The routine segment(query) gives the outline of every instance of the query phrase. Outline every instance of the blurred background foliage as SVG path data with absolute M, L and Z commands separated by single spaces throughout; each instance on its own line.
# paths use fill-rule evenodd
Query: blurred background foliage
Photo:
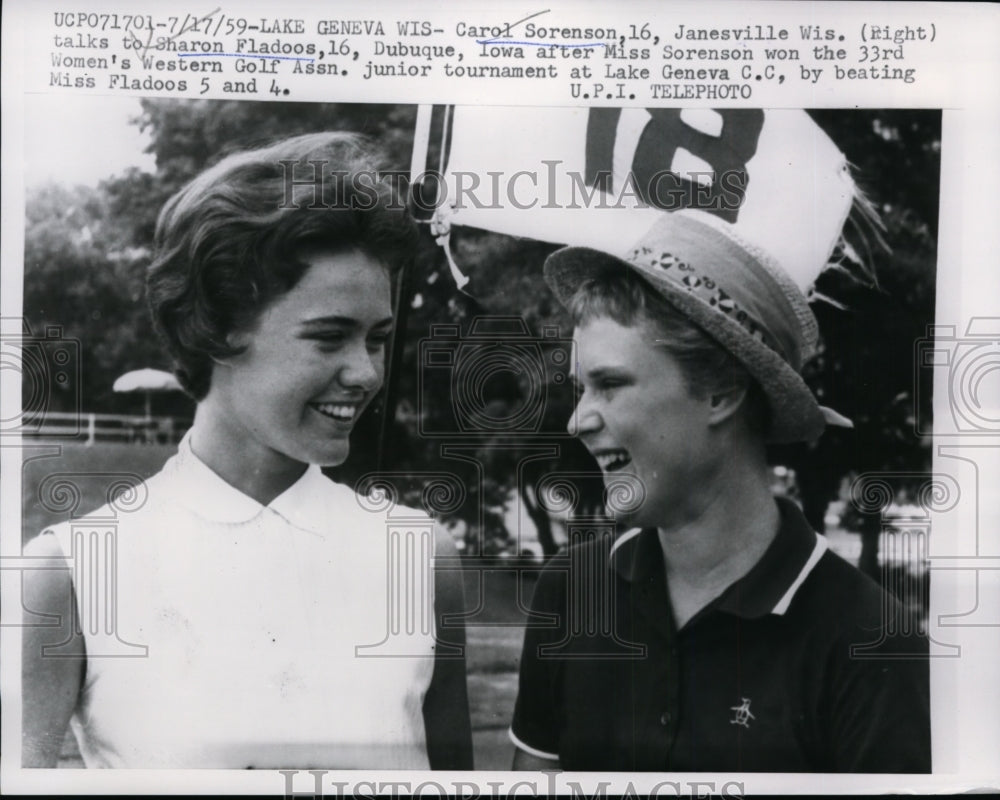
M 382 144 L 390 168 L 405 169 L 409 164 L 416 113 L 415 106 L 146 100 L 135 123 L 150 134 L 157 169 L 152 174 L 133 168 L 94 187 L 48 184 L 31 189 L 27 198 L 24 315 L 33 332 L 55 325 L 81 342 L 81 384 L 53 397 L 52 410 L 68 410 L 77 389 L 86 412 L 139 413 L 140 396 L 113 394 L 114 377 L 137 367 L 170 367 L 153 333 L 144 303 L 143 284 L 156 218 L 165 200 L 197 173 L 227 153 L 284 136 L 330 129 L 364 132 Z M 571 388 L 547 370 L 545 386 L 527 385 L 528 377 L 513 370 L 495 373 L 479 388 L 492 419 L 510 418 L 523 403 L 544 399 L 535 437 L 514 440 L 498 429 L 467 432 L 461 439 L 427 434 L 455 420 L 455 396 L 448 378 L 421 381 L 421 342 L 433 340 L 432 325 L 457 324 L 465 335 L 474 319 L 488 314 L 520 317 L 533 337 L 554 324 L 565 340 L 572 330 L 541 278 L 541 264 L 555 246 L 466 228 L 452 233 L 454 259 L 471 278 L 466 295 L 457 291 L 440 248 L 424 225 L 424 234 L 408 271 L 404 351 L 398 355 L 391 391 L 395 414 L 380 454 L 381 404 L 375 404 L 357 428 L 350 461 L 333 473 L 347 481 L 378 468 L 414 475 L 400 490 L 411 502 L 420 496 L 420 472 L 454 472 L 466 487 L 464 500 L 448 520 L 464 533 L 469 553 L 494 554 L 519 551 L 509 517 L 513 504 L 532 520 L 544 553 L 554 552 L 559 542 L 537 487 L 540 479 L 555 472 L 570 474 L 575 489 L 558 501 L 577 513 L 597 514 L 602 506 L 601 482 L 587 453 L 563 432 L 573 401 Z M 825 273 L 817 288 L 845 307 L 813 303 L 823 335 L 822 353 L 808 366 L 807 379 L 823 402 L 855 420 L 854 430 L 831 429 L 815 445 L 775 448 L 772 461 L 794 472 L 788 490 L 797 496 L 816 528 L 822 530 L 829 503 L 839 497 L 850 476 L 872 470 L 929 471 L 930 443 L 914 433 L 915 392 L 922 392 L 921 408 L 929 408 L 930 386 L 915 382 L 914 346 L 934 320 L 941 113 L 921 110 L 824 110 L 810 113 L 852 161 L 859 181 L 883 217 L 889 251 L 874 249 L 868 257 L 878 276 L 878 287 L 863 285 L 835 272 Z M 878 518 L 860 515 L 851 522 L 864 541 L 860 566 L 873 574 L 877 571 Z M 191 417 L 194 404 L 178 394 L 156 397 L 156 413 Z M 428 165 L 438 165 L 437 129 Z M 459 441 L 460 449 L 444 452 L 442 445 Z

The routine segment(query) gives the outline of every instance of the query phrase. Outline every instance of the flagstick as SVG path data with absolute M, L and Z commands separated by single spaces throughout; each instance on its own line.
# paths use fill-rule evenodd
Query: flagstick
M 376 470 L 380 472 L 384 469 L 386 460 L 385 448 L 395 417 L 399 379 L 399 372 L 405 347 L 405 339 L 409 310 L 412 303 L 414 263 L 405 266 L 400 274 L 394 305 L 394 327 L 387 355 L 385 393 L 377 445 Z M 433 111 L 433 105 L 418 105 L 410 167 L 410 186 L 425 173 Z
M 386 455 L 385 448 L 395 417 L 399 380 L 399 373 L 405 348 L 405 341 L 409 310 L 412 303 L 414 264 L 408 264 L 401 271 L 394 306 L 393 318 L 395 322 L 387 356 L 387 370 L 384 399 L 377 446 L 376 471 L 381 472 L 385 467 Z

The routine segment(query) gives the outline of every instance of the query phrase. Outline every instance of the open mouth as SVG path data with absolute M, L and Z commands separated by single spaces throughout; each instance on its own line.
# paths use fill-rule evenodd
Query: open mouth
M 594 456 L 600 468 L 605 472 L 612 472 L 621 469 L 630 464 L 632 459 L 626 451 L 622 450 L 604 450 L 593 453 Z
M 324 416 L 337 421 L 347 423 L 353 422 L 356 418 L 360 409 L 360 405 L 355 403 L 310 403 L 309 406 Z

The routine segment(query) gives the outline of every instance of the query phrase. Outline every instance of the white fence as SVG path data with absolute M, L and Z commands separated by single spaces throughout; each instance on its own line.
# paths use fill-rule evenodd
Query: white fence
M 178 442 L 193 422 L 189 419 L 167 416 L 124 415 L 116 414 L 48 412 L 36 418 L 25 417 L 20 431 L 23 437 L 51 439 L 78 439 L 90 444 L 101 441 L 150 444 L 170 444 Z

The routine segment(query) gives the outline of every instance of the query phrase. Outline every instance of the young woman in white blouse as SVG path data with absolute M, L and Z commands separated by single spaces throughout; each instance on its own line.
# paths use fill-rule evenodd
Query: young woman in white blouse
M 353 134 L 309 134 L 224 158 L 171 198 L 160 215 L 148 281 L 149 306 L 184 387 L 198 402 L 194 425 L 163 470 L 144 484 L 144 505 L 116 521 L 116 635 L 141 657 L 110 657 L 87 619 L 87 604 L 68 569 L 34 570 L 25 576 L 25 606 L 32 612 L 56 615 L 60 627 L 25 627 L 23 765 L 56 766 L 67 725 L 72 726 L 87 767 L 471 769 L 471 742 L 463 659 L 439 644 L 445 633 L 438 624 L 412 626 L 380 651 L 390 613 L 387 520 L 319 471 L 347 459 L 351 428 L 383 383 L 385 348 L 392 330 L 391 279 L 413 246 L 414 227 L 389 187 L 372 179 L 375 167 L 368 145 Z M 28 553 L 71 568 L 84 550 L 69 523 L 47 530 L 28 545 Z M 459 573 L 440 569 L 420 600 L 434 600 L 434 619 L 462 610 Z M 433 530 L 434 556 L 454 554 L 453 546 L 425 514 L 409 510 L 417 529 Z M 464 634 L 451 626 L 447 638 L 460 645 Z

